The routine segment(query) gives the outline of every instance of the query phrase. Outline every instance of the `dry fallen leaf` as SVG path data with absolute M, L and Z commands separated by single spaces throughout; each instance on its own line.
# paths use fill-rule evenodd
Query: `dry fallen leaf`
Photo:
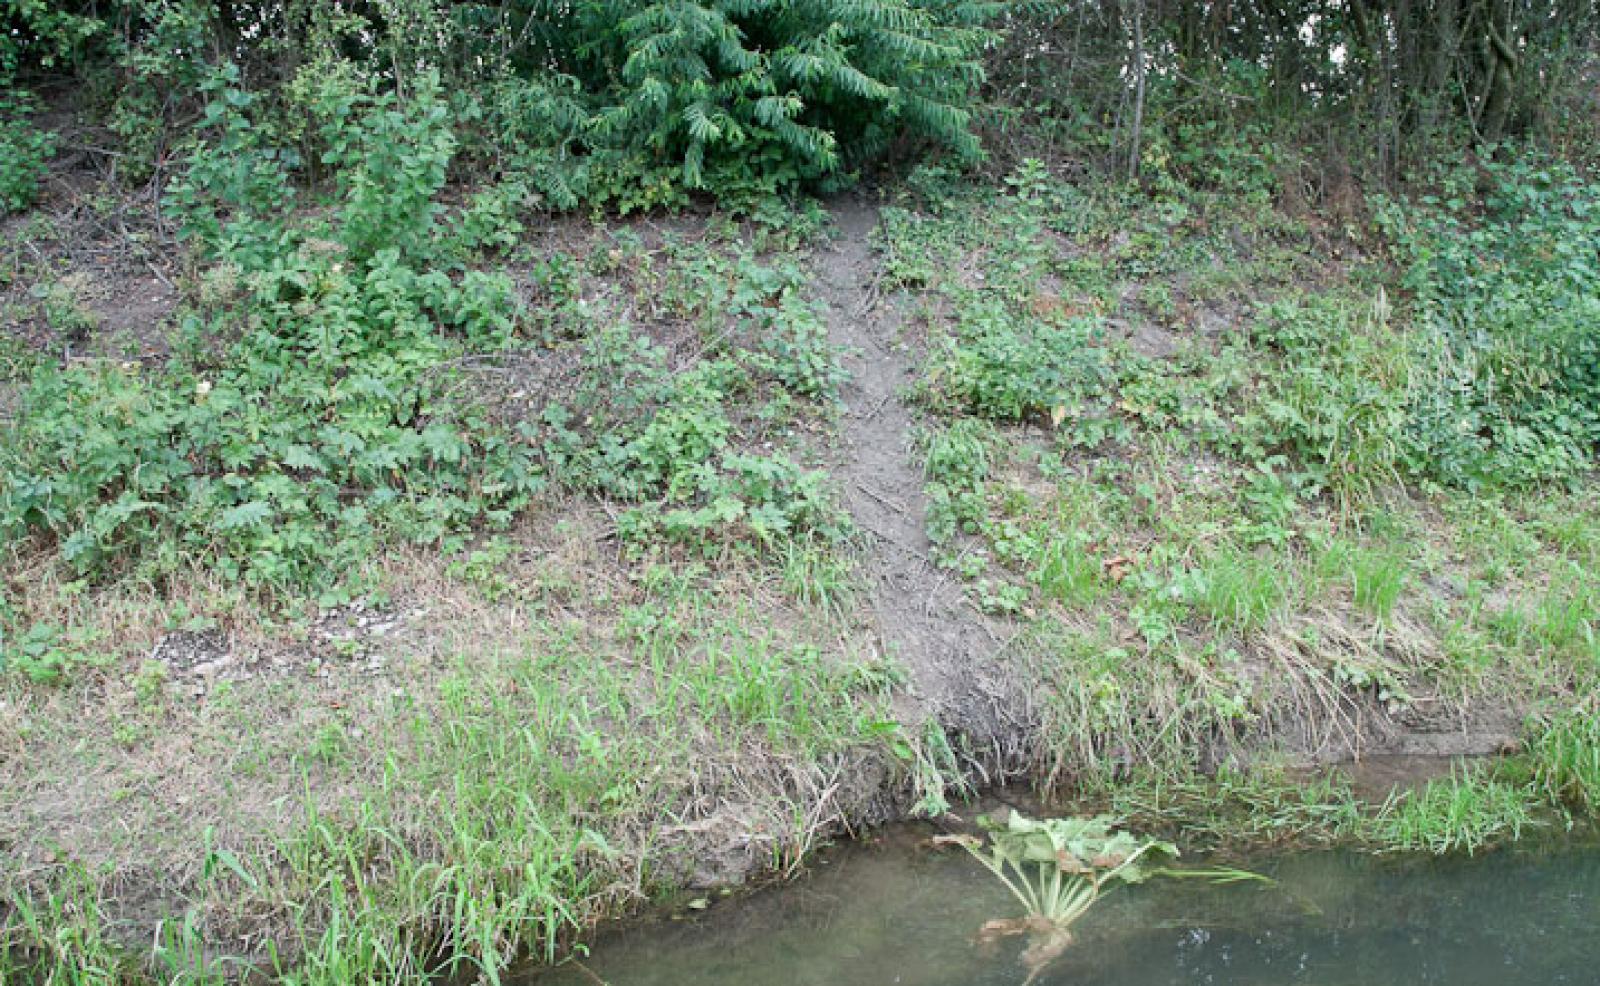
M 1088 870 L 1077 857 L 1066 849 L 1057 850 L 1056 856 L 1059 870 L 1064 873 L 1076 875 L 1088 872 Z
M 1130 557 L 1123 555 L 1118 555 L 1111 558 L 1103 560 L 1102 565 L 1108 578 L 1115 583 L 1120 583 L 1131 573 L 1133 566 L 1133 561 Z

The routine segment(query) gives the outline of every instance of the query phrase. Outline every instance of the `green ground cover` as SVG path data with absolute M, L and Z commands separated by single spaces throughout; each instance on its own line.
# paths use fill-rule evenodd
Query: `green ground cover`
M 360 6 L 171 0 L 22 3 L 0 14 L 0 981 L 64 984 L 218 983 L 253 973 L 286 984 L 497 982 L 515 963 L 564 955 L 602 919 L 802 867 L 810 847 L 857 826 L 943 811 L 1000 775 L 1030 781 L 1044 797 L 1207 844 L 1358 844 L 1381 852 L 1468 853 L 1590 821 L 1600 790 L 1600 252 L 1600 203 L 1585 90 L 1594 25 L 1562 4 L 1539 23 L 1480 17 L 1485 5 L 1415 5 L 1381 27 L 1310 4 L 1239 3 L 1250 30 L 1134 3 L 996 5 L 903 0 L 489 5 L 402 0 Z M 890 545 L 853 522 L 839 464 L 882 408 L 850 405 L 849 358 L 903 370 L 916 428 L 875 444 L 913 457 L 923 483 L 925 543 Z M 994 669 L 954 653 L 896 654 L 881 622 L 932 607 L 879 577 L 889 549 L 936 567 L 994 642 Z M 1317 767 L 1398 736 L 1425 743 L 1436 777 L 1379 791 Z M 924 686 L 954 682 L 956 700 L 1007 711 L 1015 762 L 996 762 Z M 828 215 L 849 188 L 880 210 L 871 245 Z M 897 328 L 870 353 L 839 350 L 839 320 Z M 818 283 L 833 236 L 872 261 Z M 1448 37 L 1517 62 L 1453 57 Z

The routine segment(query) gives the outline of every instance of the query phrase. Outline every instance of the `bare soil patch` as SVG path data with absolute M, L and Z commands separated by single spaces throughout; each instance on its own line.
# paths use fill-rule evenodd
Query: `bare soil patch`
M 932 721 L 965 739 L 979 774 L 992 783 L 1024 764 L 1030 738 L 1028 702 L 1001 655 L 1015 628 L 984 615 L 971 604 L 960 581 L 933 563 L 924 523 L 926 500 L 922 473 L 911 444 L 919 417 L 904 395 L 916 373 L 915 343 L 902 332 L 906 299 L 882 291 L 871 235 L 879 222 L 877 208 L 866 201 L 848 200 L 833 206 L 838 237 L 817 256 L 813 275 L 818 296 L 825 306 L 831 339 L 844 350 L 843 362 L 851 378 L 845 389 L 839 451 L 832 466 L 851 514 L 866 537 L 866 563 L 873 587 L 871 611 L 880 643 L 911 675 L 910 689 L 899 701 L 904 722 Z

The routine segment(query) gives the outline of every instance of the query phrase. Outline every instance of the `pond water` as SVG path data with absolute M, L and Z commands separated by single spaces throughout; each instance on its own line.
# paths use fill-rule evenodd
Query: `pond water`
M 1275 884 L 1206 885 L 1196 881 L 1162 880 L 1112 891 L 1075 926 L 1076 942 L 1033 981 L 1038 986 L 1288 986 L 1293 983 L 1320 986 L 1540 986 L 1600 983 L 1600 848 L 1567 846 L 1502 851 L 1472 859 L 1422 859 L 1325 852 L 1226 861 L 1272 877 Z M 1017 916 L 1017 904 L 996 881 L 959 849 L 936 850 L 925 843 L 931 829 L 906 828 L 879 839 L 876 845 L 844 847 L 820 857 L 809 876 L 790 885 L 721 901 L 688 917 L 633 924 L 601 937 L 582 964 L 532 972 L 518 986 L 887 986 L 1019 986 L 1029 975 L 1019 960 L 1023 939 L 978 946 L 973 935 L 987 919 Z

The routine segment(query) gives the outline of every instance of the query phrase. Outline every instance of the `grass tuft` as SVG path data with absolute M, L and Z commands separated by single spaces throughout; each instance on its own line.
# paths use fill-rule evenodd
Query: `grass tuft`
M 1460 766 L 1447 778 L 1434 780 L 1418 791 L 1409 791 L 1391 796 L 1371 822 L 1371 833 L 1381 848 L 1391 851 L 1418 851 L 1436 854 L 1457 853 L 1473 854 L 1497 843 L 1518 839 L 1524 830 L 1537 824 L 1526 787 L 1498 779 L 1490 768 L 1479 766 Z

